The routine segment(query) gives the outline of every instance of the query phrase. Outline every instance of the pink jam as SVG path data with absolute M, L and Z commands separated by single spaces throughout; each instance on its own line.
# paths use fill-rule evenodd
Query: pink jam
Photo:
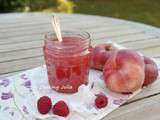
M 87 35 L 79 35 L 67 36 L 67 35 L 63 37 L 63 41 L 61 42 L 58 41 L 53 34 L 47 35 L 46 38 L 44 49 L 44 55 L 47 68 L 49 84 L 50 84 L 51 88 L 59 92 L 69 93 L 73 93 L 77 92 L 80 85 L 89 83 L 88 82 L 88 78 L 90 66 L 91 56 L 91 54 L 89 50 L 90 42 L 89 35 L 85 33 Z M 87 37 L 85 36 L 88 35 Z

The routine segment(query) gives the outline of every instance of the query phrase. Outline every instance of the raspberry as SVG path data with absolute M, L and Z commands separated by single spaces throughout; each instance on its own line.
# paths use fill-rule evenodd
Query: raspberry
M 47 114 L 50 110 L 52 106 L 52 103 L 50 98 L 46 96 L 43 96 L 39 98 L 37 103 L 38 111 L 42 114 Z
M 69 109 L 67 105 L 64 101 L 60 100 L 62 101 L 57 102 L 53 107 L 52 110 L 53 114 L 58 115 L 64 117 L 66 117 L 69 113 Z
M 95 100 L 95 104 L 97 108 L 103 108 L 107 106 L 108 102 L 108 98 L 106 96 L 102 95 L 97 95 L 96 99 Z

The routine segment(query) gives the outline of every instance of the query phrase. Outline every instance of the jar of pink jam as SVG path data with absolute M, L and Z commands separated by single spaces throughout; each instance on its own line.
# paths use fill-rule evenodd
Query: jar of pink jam
M 62 31 L 62 37 L 63 41 L 61 42 L 58 41 L 56 35 L 53 33 L 49 33 L 45 35 L 45 42 L 44 49 L 43 47 L 45 61 L 47 69 L 48 76 L 48 80 L 51 88 L 59 92 L 68 93 L 73 93 L 77 92 L 80 85 L 85 84 L 87 85 L 88 81 L 90 65 L 91 58 L 91 54 L 89 49 L 91 42 L 89 33 L 85 32 L 66 31 Z

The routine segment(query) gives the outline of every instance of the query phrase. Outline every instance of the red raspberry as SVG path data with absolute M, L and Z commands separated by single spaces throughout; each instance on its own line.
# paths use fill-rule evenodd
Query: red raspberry
M 42 114 L 47 114 L 50 110 L 52 106 L 52 103 L 50 98 L 46 96 L 43 96 L 39 98 L 37 103 L 38 111 Z
M 97 98 L 95 100 L 95 104 L 97 108 L 103 108 L 107 106 L 108 102 L 108 98 L 106 96 L 102 95 L 97 95 Z
M 69 113 L 69 109 L 67 105 L 64 101 L 63 102 L 62 100 L 58 102 L 53 106 L 52 110 L 53 114 L 60 115 L 58 116 L 66 117 Z

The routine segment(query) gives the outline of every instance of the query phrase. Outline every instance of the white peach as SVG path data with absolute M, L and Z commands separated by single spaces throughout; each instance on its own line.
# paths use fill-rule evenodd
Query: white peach
M 151 58 L 144 56 L 145 70 L 145 79 L 143 85 L 143 86 L 147 86 L 151 84 L 155 81 L 157 80 L 158 76 L 158 66 L 156 64 Z
M 115 48 L 117 47 L 110 43 L 102 43 L 104 44 L 100 44 L 96 45 L 93 49 L 92 47 L 92 58 L 91 67 L 95 69 L 102 70 L 103 70 L 103 68 L 106 62 L 109 58 L 113 52 L 114 51 L 119 48 Z
M 107 87 L 111 90 L 115 92 L 122 93 L 130 93 L 135 91 L 141 88 L 143 84 L 145 75 L 144 70 L 144 64 L 143 57 L 142 57 L 136 52 L 131 50 L 125 49 L 121 49 L 121 50 L 114 52 L 110 58 L 109 58 L 104 67 L 103 72 L 103 78 L 105 82 Z

